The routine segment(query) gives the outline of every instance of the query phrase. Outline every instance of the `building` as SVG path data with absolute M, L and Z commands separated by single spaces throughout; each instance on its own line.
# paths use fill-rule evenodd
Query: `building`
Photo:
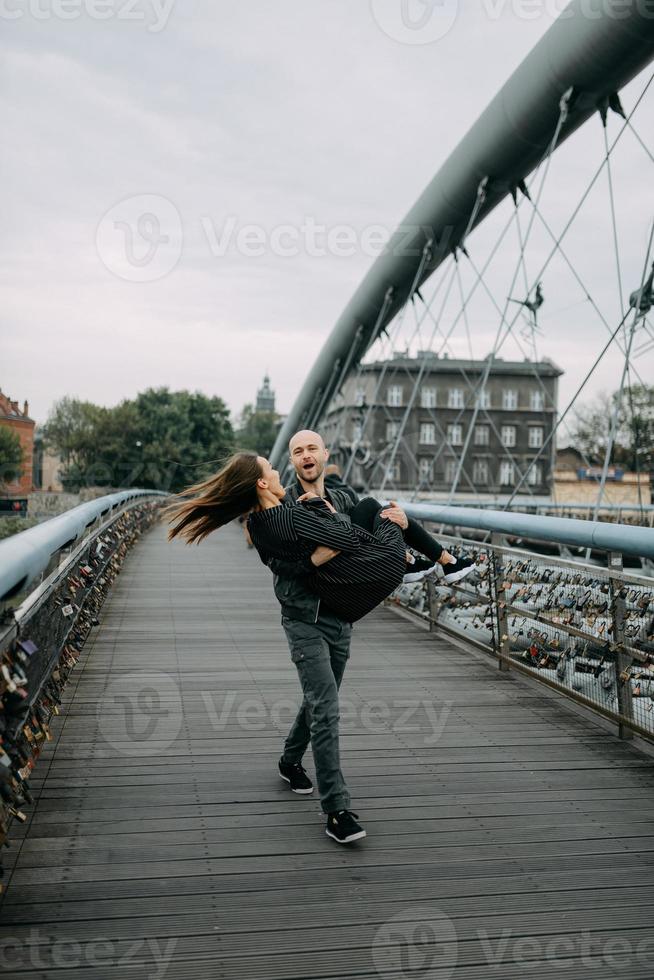
M 17 401 L 12 400 L 0 390 L 0 425 L 8 428 L 18 436 L 23 452 L 23 456 L 20 477 L 12 482 L 2 482 L 2 496 L 11 496 L 24 497 L 32 491 L 33 485 L 32 468 L 34 433 L 35 422 L 29 416 L 29 409 L 28 402 L 24 401 L 22 411 Z
M 603 462 L 596 460 L 587 461 L 575 447 L 565 447 L 557 452 L 554 474 L 553 501 L 558 504 L 576 504 L 594 507 L 597 503 L 603 468 Z M 602 494 L 602 503 L 606 505 L 637 508 L 651 503 L 650 473 L 634 473 L 617 466 L 608 466 L 605 484 Z
M 391 360 L 363 365 L 360 373 L 347 379 L 339 396 L 332 402 L 323 431 L 334 461 L 349 470 L 349 480 L 353 485 L 386 491 L 403 491 L 425 497 L 449 496 L 456 481 L 456 498 L 474 500 L 480 496 L 506 499 L 525 477 L 518 492 L 548 499 L 552 489 L 554 442 L 552 435 L 557 416 L 559 368 L 549 360 L 515 362 L 494 358 L 489 369 L 488 360 L 459 360 L 420 351 L 416 357 L 397 353 Z M 478 389 L 487 370 L 488 376 L 483 391 Z
M 63 485 L 61 479 L 61 473 L 63 469 L 63 462 L 60 456 L 52 450 L 44 448 L 42 431 L 37 427 L 34 436 L 33 474 L 33 481 L 35 489 L 49 493 L 63 493 Z
M 263 380 L 262 388 L 258 388 L 256 402 L 256 412 L 262 412 L 275 413 L 275 392 L 271 389 L 269 376 L 266 374 Z

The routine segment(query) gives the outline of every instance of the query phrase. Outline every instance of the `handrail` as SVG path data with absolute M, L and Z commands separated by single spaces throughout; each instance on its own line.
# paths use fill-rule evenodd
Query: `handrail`
M 415 519 L 446 525 L 499 533 L 609 552 L 617 552 L 643 558 L 654 559 L 654 529 L 630 525 L 582 520 L 578 519 L 531 515 L 505 511 L 482 510 L 469 507 L 457 507 L 411 502 L 399 502 L 407 515 Z
M 138 489 L 116 492 L 79 505 L 34 527 L 18 533 L 0 542 L 0 602 L 21 591 L 47 569 L 54 555 L 82 538 L 86 529 L 104 515 L 135 499 L 168 495 L 163 491 Z

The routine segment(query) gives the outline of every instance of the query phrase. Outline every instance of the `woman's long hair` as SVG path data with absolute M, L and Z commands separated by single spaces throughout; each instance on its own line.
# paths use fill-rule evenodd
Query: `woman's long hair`
M 255 453 L 240 452 L 231 456 L 217 473 L 208 479 L 188 487 L 176 496 L 179 501 L 171 504 L 164 510 L 163 517 L 172 525 L 168 532 L 168 541 L 180 535 L 188 543 L 199 543 L 211 532 L 253 509 L 258 503 L 256 483 L 262 476 L 262 469 Z

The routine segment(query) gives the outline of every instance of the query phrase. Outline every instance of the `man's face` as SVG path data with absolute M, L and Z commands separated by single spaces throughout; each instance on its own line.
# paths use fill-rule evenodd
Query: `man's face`
M 306 483 L 315 483 L 322 476 L 329 454 L 320 435 L 310 430 L 304 430 L 294 435 L 289 444 L 290 460 L 298 476 Z

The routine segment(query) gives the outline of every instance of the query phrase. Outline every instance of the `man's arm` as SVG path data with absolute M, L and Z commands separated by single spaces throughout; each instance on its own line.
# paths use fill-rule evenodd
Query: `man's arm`
M 273 573 L 275 575 L 288 578 L 299 579 L 304 578 L 314 572 L 315 568 L 310 559 L 305 559 L 301 561 L 287 561 L 283 559 L 270 558 L 266 563 Z
M 269 559 L 266 563 L 275 575 L 290 578 L 301 579 L 312 573 L 318 568 L 330 561 L 341 552 L 323 545 L 319 545 L 314 551 L 310 557 L 299 562 L 291 562 L 274 558 Z

